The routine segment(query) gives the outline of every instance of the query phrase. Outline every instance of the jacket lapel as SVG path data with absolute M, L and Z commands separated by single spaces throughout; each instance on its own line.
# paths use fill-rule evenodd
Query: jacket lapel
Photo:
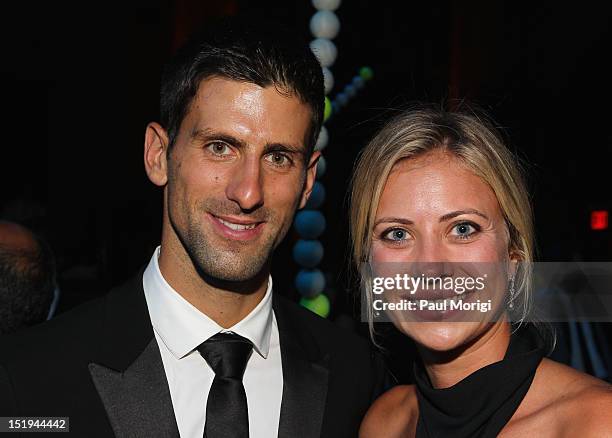
M 175 437 L 179 436 L 168 385 L 158 345 L 153 333 L 143 289 L 142 271 L 125 285 L 110 292 L 106 300 L 106 317 L 102 332 L 99 357 L 89 365 L 89 371 L 106 412 L 116 437 L 154 436 Z
M 297 436 L 307 438 L 320 437 L 325 410 L 325 404 L 327 395 L 329 372 L 328 355 L 321 357 L 316 344 L 305 327 L 298 328 L 295 324 L 295 318 L 291 318 L 291 310 L 282 298 L 274 297 L 274 309 L 278 325 L 279 331 L 283 376 L 283 389 L 278 438 L 292 438 Z
M 144 437 L 159 436 L 168 437 L 179 436 L 167 382 L 158 346 L 156 340 L 152 339 L 139 357 L 122 373 L 95 363 L 89 364 L 89 370 L 97 390 L 104 405 L 110 422 L 116 437 L 140 436 Z

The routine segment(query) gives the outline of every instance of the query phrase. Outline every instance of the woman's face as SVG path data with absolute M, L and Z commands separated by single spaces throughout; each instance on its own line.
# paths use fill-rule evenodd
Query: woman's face
M 384 266 L 404 266 L 412 277 L 422 276 L 443 278 L 474 277 L 485 277 L 486 288 L 481 291 L 472 290 L 459 296 L 464 302 L 473 303 L 479 298 L 482 302 L 492 299 L 492 310 L 486 315 L 480 312 L 448 312 L 424 310 L 404 313 L 388 312 L 398 329 L 426 348 L 437 351 L 447 351 L 465 345 L 487 330 L 493 316 L 503 305 L 506 287 L 515 263 L 510 263 L 508 231 L 497 198 L 489 186 L 453 156 L 441 151 L 434 151 L 423 156 L 398 162 L 394 167 L 386 183 L 377 209 L 372 238 L 371 259 L 374 266 L 383 266 L 382 270 L 399 268 L 384 268 Z M 422 288 L 413 294 L 404 293 L 401 297 L 418 303 L 422 297 L 427 305 L 434 301 L 449 304 L 449 295 L 457 301 L 457 292 L 450 293 L 439 290 L 426 290 Z

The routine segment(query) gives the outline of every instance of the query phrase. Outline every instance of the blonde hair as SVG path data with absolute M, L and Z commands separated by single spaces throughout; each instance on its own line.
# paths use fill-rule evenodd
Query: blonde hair
M 532 210 L 523 173 L 517 160 L 504 144 L 496 129 L 485 119 L 470 113 L 429 109 L 418 109 L 403 112 L 387 123 L 362 151 L 355 168 L 352 184 L 350 216 L 350 225 L 353 259 L 358 272 L 362 263 L 368 263 L 370 254 L 374 220 L 379 202 L 388 177 L 395 164 L 402 160 L 415 158 L 433 151 L 442 151 L 455 157 L 490 186 L 498 201 L 509 232 L 509 253 L 522 262 L 514 278 L 515 290 L 513 320 L 521 323 L 527 316 L 531 306 L 531 263 L 534 259 Z M 367 313 L 370 332 L 374 336 L 370 282 L 362 276 L 360 289 L 366 291 Z

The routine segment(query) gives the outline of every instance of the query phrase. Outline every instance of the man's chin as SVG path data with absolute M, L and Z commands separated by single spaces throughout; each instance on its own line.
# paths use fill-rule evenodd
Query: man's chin
M 195 267 L 202 279 L 213 286 L 229 290 L 236 289 L 240 289 L 249 285 L 260 285 L 262 281 L 266 281 L 269 273 L 268 264 L 266 261 L 261 261 L 252 256 L 242 257 L 238 261 L 235 257 L 229 257 L 219 254 L 212 257 L 206 257 L 208 260 L 200 260 L 195 263 Z

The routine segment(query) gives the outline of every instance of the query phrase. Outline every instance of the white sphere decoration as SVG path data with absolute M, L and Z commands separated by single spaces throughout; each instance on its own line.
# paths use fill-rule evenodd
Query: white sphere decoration
M 310 46 L 311 49 L 319 61 L 322 67 L 330 67 L 335 62 L 337 55 L 337 49 L 334 43 L 328 39 L 318 38 L 311 41 Z
M 337 16 L 331 11 L 322 10 L 317 12 L 311 17 L 310 26 L 311 33 L 317 38 L 322 38 L 333 39 L 338 35 L 340 28 L 340 22 Z
M 334 78 L 332 72 L 326 67 L 322 67 L 324 81 L 325 95 L 329 95 L 334 85 Z
M 315 151 L 320 151 L 324 149 L 327 145 L 329 140 L 329 135 L 327 130 L 325 126 L 322 126 L 316 143 L 315 146 Z
M 341 4 L 341 0 L 312 0 L 312 4 L 315 9 L 320 10 L 324 10 L 333 11 L 337 9 L 340 5 Z
M 323 155 L 322 154 L 319 158 L 317 163 L 316 178 L 319 179 L 325 174 L 326 170 L 326 161 Z

